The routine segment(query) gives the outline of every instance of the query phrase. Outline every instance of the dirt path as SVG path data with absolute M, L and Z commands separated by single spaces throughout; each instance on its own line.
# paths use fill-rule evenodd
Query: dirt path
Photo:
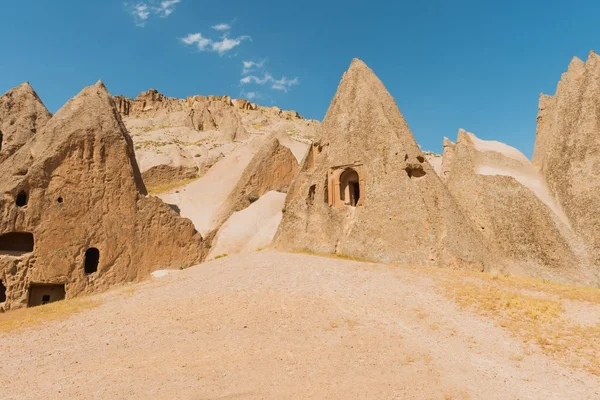
M 384 399 L 600 399 L 600 379 L 583 371 L 567 368 L 537 351 L 525 350 L 523 343 L 487 319 L 461 310 L 440 293 L 435 281 L 419 270 L 304 255 L 263 251 L 249 256 L 224 258 L 182 271 L 174 271 L 169 276 L 101 295 L 104 304 L 61 321 L 50 321 L 40 327 L 16 332 L 0 333 L 0 390 L 3 399 L 61 399 L 65 398 L 160 399 L 367 398 Z

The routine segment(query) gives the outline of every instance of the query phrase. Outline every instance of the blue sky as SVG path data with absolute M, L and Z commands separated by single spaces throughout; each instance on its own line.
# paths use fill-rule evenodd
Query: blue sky
M 455 139 L 458 128 L 468 129 L 482 138 L 501 140 L 532 155 L 539 92 L 551 94 L 573 55 L 585 60 L 589 51 L 596 48 L 600 38 L 600 1 L 483 1 L 352 1 L 324 1 L 152 0 L 136 1 L 106 0 L 4 0 L 0 6 L 0 93 L 29 80 L 52 113 L 85 86 L 102 79 L 112 93 L 133 96 L 152 87 L 173 98 L 196 94 L 228 94 L 234 97 L 255 95 L 254 102 L 296 110 L 306 117 L 322 119 L 343 73 L 354 56 L 362 59 L 375 71 L 396 100 L 418 141 L 425 150 L 440 151 L 443 136 Z

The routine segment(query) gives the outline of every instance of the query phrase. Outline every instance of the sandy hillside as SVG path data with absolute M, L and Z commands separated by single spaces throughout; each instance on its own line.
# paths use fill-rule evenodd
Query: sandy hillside
M 123 287 L 93 298 L 70 300 L 0 316 L 0 384 L 3 399 L 100 399 L 279 399 L 283 398 L 462 399 L 596 399 L 600 397 L 600 373 L 590 361 L 600 353 L 594 338 L 599 329 L 599 291 L 548 285 L 533 281 L 430 269 L 398 267 L 306 255 L 263 251 L 249 255 L 223 258 L 140 284 Z M 562 335 L 568 327 L 579 327 L 576 335 Z

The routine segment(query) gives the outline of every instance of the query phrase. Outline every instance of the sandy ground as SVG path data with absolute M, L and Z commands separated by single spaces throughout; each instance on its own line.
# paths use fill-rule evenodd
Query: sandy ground
M 431 277 L 419 270 L 306 255 L 263 251 L 249 255 L 223 258 L 138 285 L 117 289 L 101 295 L 102 305 L 60 321 L 50 321 L 39 327 L 0 335 L 0 388 L 3 399 L 240 399 L 327 398 L 420 399 L 600 399 L 600 380 L 580 370 L 570 370 L 535 350 L 516 359 L 513 355 L 523 353 L 523 344 L 485 318 L 460 310 L 440 293 Z

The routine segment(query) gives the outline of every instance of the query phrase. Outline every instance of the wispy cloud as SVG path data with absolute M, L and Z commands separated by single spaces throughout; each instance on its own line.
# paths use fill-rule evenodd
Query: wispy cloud
M 225 23 L 220 23 L 222 24 L 219 24 L 212 26 L 212 29 L 223 32 L 231 29 L 231 27 L 230 25 Z
M 284 76 L 279 79 L 275 79 L 270 73 L 266 73 L 261 77 L 254 75 L 249 75 L 245 76 L 240 79 L 240 83 L 243 85 L 252 84 L 262 85 L 269 84 L 272 89 L 280 91 L 286 92 L 293 86 L 299 84 L 299 80 L 297 77 L 290 79 Z
M 222 55 L 240 45 L 244 40 L 251 40 L 250 36 L 245 35 L 234 38 L 230 38 L 224 35 L 219 41 L 204 37 L 201 33 L 192 33 L 194 34 L 189 34 L 185 37 L 180 39 L 185 45 L 193 45 L 195 44 L 200 51 L 204 51 L 215 52 Z
M 150 15 L 150 13 L 148 5 L 144 3 L 138 3 L 132 6 L 128 6 L 130 12 L 134 19 L 134 23 L 138 26 L 143 27 L 147 21 Z
M 174 10 L 175 9 L 175 5 L 181 2 L 181 0 L 165 0 L 160 3 L 160 6 L 156 7 L 153 8 L 156 14 L 160 16 L 161 18 L 165 18 L 169 16 Z
M 250 73 L 256 70 L 261 70 L 264 66 L 264 65 L 266 61 L 264 59 L 257 62 L 253 61 L 242 61 L 243 65 L 242 75 L 245 75 Z
M 158 3 L 156 1 L 146 2 L 139 2 L 135 4 L 125 3 L 125 6 L 129 13 L 133 16 L 134 23 L 138 26 L 143 28 L 153 14 L 162 18 L 166 18 L 173 13 L 177 4 L 181 2 L 181 0 L 165 0 Z

